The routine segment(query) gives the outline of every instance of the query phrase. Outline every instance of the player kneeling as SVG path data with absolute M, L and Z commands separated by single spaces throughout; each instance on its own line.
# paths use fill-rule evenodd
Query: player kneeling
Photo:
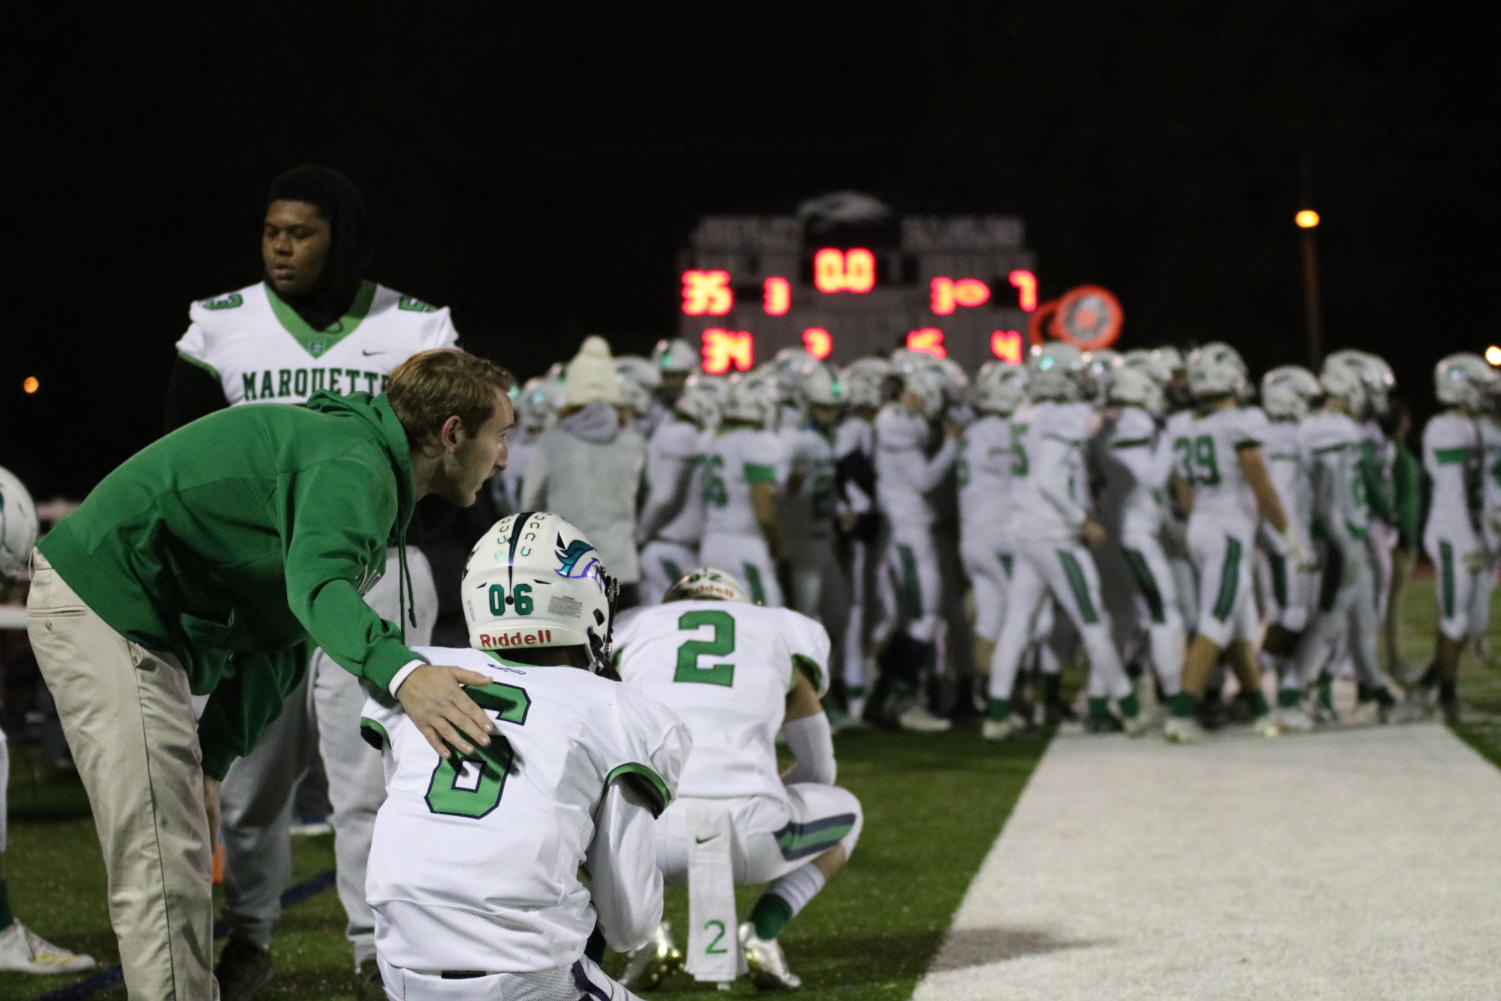
M 738 934 L 754 982 L 762 988 L 793 988 L 802 982 L 789 970 L 776 939 L 781 930 L 847 861 L 862 829 L 862 809 L 854 794 L 833 785 L 836 769 L 830 727 L 819 701 L 825 687 L 830 638 L 820 624 L 792 610 L 755 606 L 742 583 L 723 571 L 700 567 L 669 587 L 663 605 L 635 610 L 620 623 L 616 659 L 624 684 L 668 705 L 686 721 L 693 733 L 694 753 L 683 774 L 679 798 L 662 816 L 657 858 L 667 882 L 684 883 L 697 846 L 713 839 L 714 824 L 728 821 L 729 861 L 734 885 L 770 884 Z M 624 979 L 629 986 L 654 986 L 670 967 L 659 960 L 677 954 L 663 927 L 655 944 L 633 957 Z M 781 730 L 797 762 L 779 776 L 774 743 Z
M 463 604 L 473 650 L 418 649 L 433 662 L 459 665 L 477 676 L 464 690 L 496 723 L 489 746 L 440 758 L 431 739 L 387 700 L 367 702 L 363 730 L 385 753 L 388 794 L 376 820 L 367 881 L 380 968 L 388 996 L 409 1001 L 488 1001 L 511 997 L 629 999 L 635 996 L 606 976 L 584 951 L 597 922 L 612 948 L 632 951 L 650 939 L 661 918 L 661 876 L 656 866 L 654 818 L 669 804 L 692 740 L 674 714 L 655 700 L 606 678 L 614 587 L 593 546 L 570 523 L 552 513 L 525 513 L 500 520 L 470 553 L 463 580 Z M 581 866 L 590 874 L 587 887 L 578 879 Z

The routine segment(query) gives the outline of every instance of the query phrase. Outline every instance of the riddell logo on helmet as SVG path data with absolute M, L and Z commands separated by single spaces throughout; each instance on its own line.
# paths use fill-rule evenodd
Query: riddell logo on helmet
M 552 641 L 552 632 L 548 629 L 493 635 L 480 633 L 481 648 L 486 649 L 502 649 L 510 647 L 550 645 Z

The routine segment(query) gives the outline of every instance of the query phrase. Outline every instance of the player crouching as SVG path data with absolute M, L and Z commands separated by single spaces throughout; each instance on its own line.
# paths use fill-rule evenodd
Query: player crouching
M 669 804 L 691 742 L 688 731 L 664 705 L 607 678 L 614 585 L 589 541 L 557 514 L 531 512 L 503 518 L 471 550 L 461 588 L 472 650 L 417 649 L 433 662 L 460 665 L 476 676 L 464 689 L 496 725 L 488 746 L 471 750 L 459 736 L 421 733 L 399 707 L 372 698 L 365 707 L 364 732 L 386 755 L 387 797 L 377 816 L 367 878 L 380 969 L 389 997 L 409 1001 L 474 1001 L 513 997 L 580 997 L 627 1001 L 635 996 L 603 973 L 584 950 L 597 922 L 610 946 L 627 952 L 648 941 L 661 919 L 661 876 L 655 864 L 655 817 Z M 590 874 L 587 887 L 578 879 L 581 866 Z
M 754 606 L 744 585 L 723 571 L 700 567 L 670 587 L 662 605 L 635 610 L 620 623 L 616 660 L 625 685 L 669 706 L 689 724 L 695 749 L 682 777 L 679 799 L 662 815 L 657 859 L 668 883 L 690 882 L 690 910 L 708 894 L 698 883 L 705 873 L 721 880 L 728 907 L 720 932 L 733 922 L 733 885 L 770 884 L 739 929 L 739 943 L 758 988 L 796 988 L 802 983 L 788 968 L 776 936 L 848 861 L 864 822 L 857 797 L 834 784 L 836 769 L 830 726 L 819 700 L 825 687 L 830 640 L 822 625 L 792 610 Z M 733 980 L 722 941 L 698 936 L 704 923 L 694 916 L 688 968 L 703 979 Z M 676 953 L 664 926 L 653 946 L 633 957 L 623 979 L 631 988 L 654 986 L 671 967 L 658 961 Z M 797 762 L 779 776 L 775 740 L 781 730 Z M 721 834 L 728 856 L 712 854 Z M 718 963 L 727 976 L 704 975 Z

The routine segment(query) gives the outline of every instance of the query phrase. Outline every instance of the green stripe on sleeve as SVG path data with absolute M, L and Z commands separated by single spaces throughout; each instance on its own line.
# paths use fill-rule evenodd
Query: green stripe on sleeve
M 360 721 L 360 729 L 362 740 L 379 751 L 390 743 L 389 736 L 384 727 L 377 721 L 368 717 L 362 717 Z
M 761 465 L 744 464 L 744 475 L 747 483 L 770 483 L 775 484 L 776 480 L 774 467 Z
M 609 772 L 605 779 L 606 791 L 615 782 L 623 780 L 632 782 L 634 787 L 646 795 L 651 810 L 654 816 L 659 816 L 671 802 L 672 795 L 664 780 L 651 768 L 644 764 L 631 762 L 617 766 Z
M 821 695 L 825 692 L 826 679 L 823 669 L 813 658 L 800 654 L 793 654 L 792 659 L 793 670 L 789 682 L 788 691 L 791 691 L 797 675 L 800 672 L 808 678 L 809 682 L 813 685 L 815 692 Z
M 1134 439 L 1126 439 L 1118 440 L 1112 443 L 1112 447 L 1119 449 L 1135 447 L 1150 446 L 1153 441 L 1149 438 L 1138 438 Z
M 1468 462 L 1472 450 L 1469 446 L 1449 449 L 1439 449 L 1435 451 L 1435 458 L 1439 464 L 1462 464 Z
M 1081 444 L 1081 440 L 1069 438 L 1065 436 L 1050 432 L 1044 432 L 1043 437 L 1061 442 L 1075 448 Z
M 187 362 L 209 373 L 217 379 L 221 378 L 220 373 L 212 366 L 205 361 L 201 359 L 181 351 L 178 351 L 178 357 Z

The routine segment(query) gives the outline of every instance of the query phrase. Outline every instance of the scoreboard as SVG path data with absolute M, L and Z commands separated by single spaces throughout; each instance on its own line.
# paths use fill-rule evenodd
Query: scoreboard
M 952 359 L 971 369 L 992 358 L 1020 364 L 1030 341 L 1039 304 L 1035 262 L 1019 218 L 993 215 L 897 215 L 868 197 L 863 216 L 854 219 L 796 215 L 730 215 L 701 217 L 678 261 L 680 282 L 679 336 L 701 348 L 705 370 L 717 374 L 747 370 L 785 347 L 796 346 L 839 364 L 902 347 Z

